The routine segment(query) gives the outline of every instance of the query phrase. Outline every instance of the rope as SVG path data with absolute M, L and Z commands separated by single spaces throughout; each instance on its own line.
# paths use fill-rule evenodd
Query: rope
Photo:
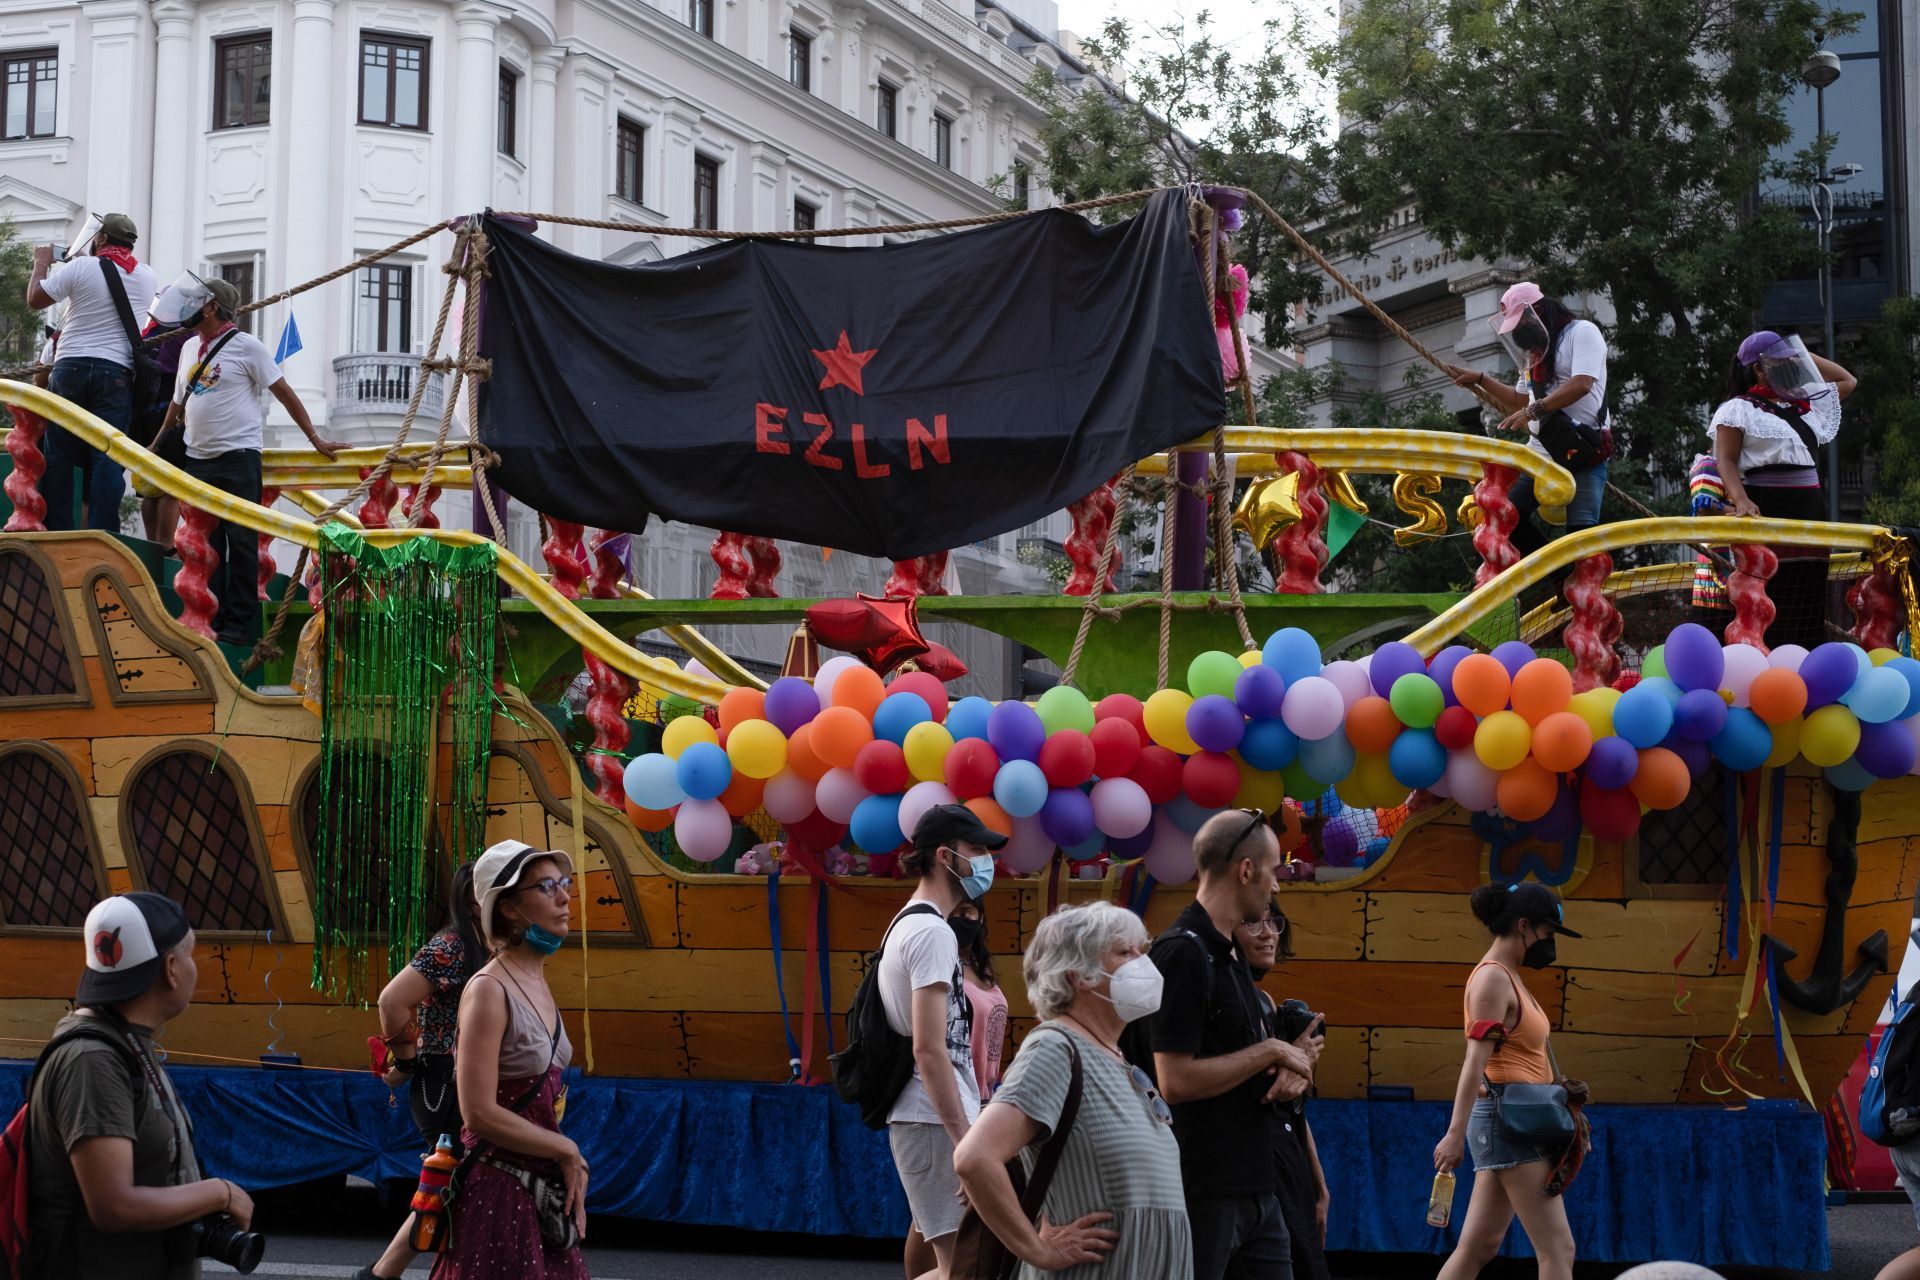
M 277 643 L 289 618 L 288 605 L 301 586 L 312 549 L 302 546 L 273 620 L 243 665 L 240 674 L 243 678 L 266 664 L 281 657 L 284 652 Z
M 471 382 L 490 374 L 490 363 L 476 359 L 479 306 L 479 282 L 489 275 L 486 258 L 490 247 L 484 234 L 476 228 L 461 233 L 463 241 L 457 267 L 453 258 L 442 266 L 449 278 L 446 295 L 429 352 L 437 356 L 454 289 L 463 279 L 466 285 L 460 358 L 452 362 L 431 361 L 434 367 L 451 367 L 451 382 L 443 401 L 441 417 L 413 506 L 403 514 L 406 527 L 417 528 L 438 467 L 444 455 L 463 375 Z M 426 382 L 424 377 L 416 381 L 409 416 L 415 411 Z
M 1256 647 L 1244 610 L 1232 529 L 1232 485 L 1228 474 L 1224 423 L 1214 431 L 1210 481 L 1215 535 L 1216 578 L 1227 586 L 1235 622 L 1244 648 L 1250 651 Z M 1213 324 L 1220 297 L 1220 279 L 1225 262 L 1224 244 L 1218 239 L 1218 212 L 1207 204 L 1207 244 L 1210 269 L 1206 272 L 1209 322 Z M 1230 297 L 1226 304 L 1237 372 L 1249 423 L 1253 421 L 1253 403 L 1245 362 L 1240 348 L 1237 309 Z
M 1071 686 L 1089 636 L 1093 617 L 1100 611 L 1099 601 L 1105 589 L 1116 551 L 1119 525 L 1117 502 L 1124 499 L 1124 491 L 1134 474 L 1134 464 L 1130 463 L 1111 484 L 1116 498 L 1116 510 L 1109 522 L 1094 581 L 1083 608 L 1070 654 L 1062 673 L 1062 683 Z
M 1174 535 L 1176 504 L 1174 492 L 1170 489 L 1165 496 L 1161 545 L 1162 552 L 1157 655 L 1157 688 L 1166 688 L 1168 680 L 1171 630 Z

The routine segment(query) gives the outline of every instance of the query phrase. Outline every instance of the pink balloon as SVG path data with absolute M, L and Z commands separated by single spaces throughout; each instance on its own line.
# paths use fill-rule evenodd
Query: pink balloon
M 956 798 L 951 790 L 943 783 L 932 781 L 923 781 L 909 788 L 903 796 L 899 813 L 900 828 L 910 839 L 921 818 L 932 808 L 939 805 L 956 803 Z
M 769 816 L 782 824 L 798 822 L 815 811 L 815 784 L 790 769 L 785 769 L 767 782 L 761 802 Z
M 1138 783 L 1123 777 L 1101 779 L 1092 789 L 1091 800 L 1096 825 L 1100 831 L 1113 838 L 1125 838 L 1137 835 L 1146 829 L 1153 817 L 1153 807 L 1145 791 Z
M 1297 681 L 1287 688 L 1282 707 L 1282 720 L 1300 739 L 1312 741 L 1323 739 L 1339 728 L 1345 713 L 1345 704 L 1337 686 L 1323 676 L 1311 676 Z
M 1196 871 L 1192 837 L 1163 813 L 1156 818 L 1154 840 L 1143 856 L 1143 863 L 1148 873 L 1158 882 L 1165 885 L 1181 885 L 1192 879 Z
M 1339 660 L 1325 666 L 1320 673 L 1320 677 L 1332 683 L 1339 691 L 1345 708 L 1350 709 L 1356 701 L 1372 692 L 1368 672 L 1357 661 Z
M 1721 687 L 1734 695 L 1734 706 L 1748 707 L 1750 690 L 1753 679 L 1770 668 L 1769 657 L 1751 644 L 1737 643 L 1724 646 L 1724 673 Z
M 674 823 L 675 840 L 688 857 L 698 862 L 709 863 L 726 853 L 732 842 L 733 832 L 732 819 L 718 800 L 687 800 L 678 807 Z
M 1499 773 L 1481 762 L 1472 748 L 1463 748 L 1449 753 L 1448 765 L 1442 781 L 1462 808 L 1474 812 L 1484 812 L 1497 808 L 1497 788 Z
M 1808 654 L 1808 650 L 1801 646 L 1793 644 L 1785 644 L 1772 649 L 1767 658 L 1769 667 L 1784 669 L 1797 672 Z
M 859 783 L 851 769 L 835 767 L 829 771 L 816 783 L 815 805 L 822 815 L 838 823 L 849 823 L 854 810 L 870 793 Z
M 999 869 L 1011 874 L 1026 875 L 1037 873 L 1047 866 L 1055 850 L 1055 844 L 1045 833 L 1039 818 L 1035 816 L 1013 819 L 1013 832 L 1007 844 L 998 851 L 996 858 Z

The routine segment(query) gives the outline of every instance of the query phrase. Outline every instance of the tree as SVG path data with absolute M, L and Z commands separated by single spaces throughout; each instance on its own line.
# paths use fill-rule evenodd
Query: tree
M 1789 163 L 1775 157 L 1790 136 L 1783 109 L 1819 23 L 1844 31 L 1853 19 L 1825 13 L 1815 0 L 1355 0 L 1339 40 L 1319 50 L 1315 64 L 1337 80 L 1344 126 L 1332 168 L 1336 187 L 1358 242 L 1411 199 L 1429 232 L 1468 257 L 1527 261 L 1547 292 L 1604 294 L 1613 305 L 1611 399 L 1632 440 L 1616 473 L 1641 465 L 1675 478 L 1702 444 L 1705 416 L 1736 343 L 1750 328 L 1767 285 L 1814 263 L 1815 243 L 1796 210 L 1757 199 L 1763 181 L 1802 174 L 1810 152 Z
M 1908 526 L 1920 525 L 1920 298 L 1910 296 L 1890 299 L 1884 306 L 1881 323 L 1867 332 L 1854 366 L 1860 385 L 1847 404 L 1847 415 L 1863 414 L 1870 424 L 1879 473 L 1866 509 L 1870 521 Z
M 41 344 L 42 323 L 39 313 L 27 306 L 25 296 L 32 263 L 32 247 L 18 236 L 10 220 L 0 219 L 0 368 L 12 369 L 32 363 Z

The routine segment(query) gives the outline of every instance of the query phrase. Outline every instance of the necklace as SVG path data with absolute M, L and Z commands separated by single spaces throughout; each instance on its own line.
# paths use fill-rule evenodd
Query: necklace
M 1067 1022 L 1081 1031 L 1097 1045 L 1114 1057 L 1124 1062 L 1126 1059 L 1116 1045 L 1109 1043 L 1071 1014 L 1061 1014 L 1059 1020 Z

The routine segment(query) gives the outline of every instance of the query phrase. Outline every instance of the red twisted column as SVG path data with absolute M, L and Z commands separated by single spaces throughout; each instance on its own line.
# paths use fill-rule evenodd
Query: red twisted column
M 45 501 L 40 492 L 40 483 L 44 475 L 46 461 L 40 447 L 46 426 L 41 419 L 16 406 L 10 406 L 14 425 L 7 438 L 7 448 L 14 467 L 4 482 L 4 492 L 15 509 L 5 525 L 4 532 L 25 532 L 44 531 Z
M 775 582 L 782 567 L 783 557 L 776 541 L 769 537 L 744 536 L 743 541 L 745 550 L 752 560 L 752 569 L 748 583 L 748 594 L 756 598 L 779 598 Z
M 1861 646 L 1869 650 L 1896 647 L 1899 633 L 1904 624 L 1902 601 L 1893 577 L 1884 567 L 1875 567 L 1869 574 L 1863 577 L 1848 591 L 1847 600 L 1855 616 L 1854 637 Z
M 180 519 L 174 544 L 183 564 L 173 579 L 174 590 L 182 603 L 180 624 L 210 639 L 216 637 L 212 623 L 218 604 L 209 584 L 211 574 L 220 563 L 208 539 L 218 523 L 218 517 L 182 502 L 180 506 Z
M 1281 473 L 1298 475 L 1296 497 L 1302 517 L 1280 533 L 1272 546 L 1280 569 L 1276 582 L 1276 592 L 1294 594 L 1314 594 L 1322 591 L 1320 575 L 1329 557 L 1324 535 L 1328 517 L 1328 502 L 1322 491 L 1320 470 L 1305 453 L 1284 450 L 1275 457 Z
M 1474 489 L 1474 500 L 1483 516 L 1473 535 L 1473 545 L 1482 557 L 1482 563 L 1476 574 L 1476 587 L 1484 585 L 1522 558 L 1511 542 L 1511 535 L 1518 523 L 1518 513 L 1509 496 L 1512 485 L 1517 481 L 1519 473 L 1516 468 L 1487 462 L 1483 467 L 1483 479 Z
M 441 495 L 441 487 L 437 484 L 431 485 L 423 491 L 421 485 L 417 484 L 408 487 L 401 509 L 416 528 L 436 529 L 441 527 L 441 522 L 433 506 Z M 413 515 L 418 510 L 418 516 Z
M 592 597 L 598 599 L 613 599 L 620 597 L 620 588 L 626 574 L 626 567 L 619 553 L 628 535 L 622 531 L 601 529 L 593 534 L 589 544 L 593 563 L 589 589 Z
M 388 473 L 381 476 L 377 482 L 370 486 L 357 515 L 364 528 L 390 529 L 392 510 L 400 498 L 399 488 Z M 364 482 L 372 472 L 372 468 L 361 468 L 360 479 Z
M 587 764 L 595 780 L 595 794 L 615 808 L 625 807 L 622 758 L 631 740 L 631 729 L 623 712 L 634 692 L 634 682 L 589 651 L 583 652 L 591 690 L 584 714 L 594 732 L 593 748 L 587 755 Z M 593 599 L 617 599 L 626 569 L 617 551 L 628 535 L 620 531 L 600 529 L 590 539 L 594 567 L 588 589 Z
M 1778 569 L 1778 557 L 1772 548 L 1763 544 L 1742 544 L 1731 547 L 1736 568 L 1728 577 L 1728 594 L 1736 615 L 1724 631 L 1725 642 L 1750 644 L 1764 653 L 1769 652 L 1764 636 L 1777 615 L 1777 609 L 1768 592 L 1768 583 Z
M 1073 570 L 1063 591 L 1066 595 L 1086 596 L 1094 593 L 1099 564 L 1117 509 L 1115 481 L 1110 480 L 1067 508 L 1074 525 L 1065 543 L 1065 549 Z M 1113 567 L 1110 563 L 1106 581 L 1098 586 L 1102 592 L 1113 590 L 1114 582 Z
M 257 582 L 259 599 L 266 601 L 270 599 L 270 582 L 278 568 L 271 549 L 274 539 L 270 534 L 261 533 L 258 538 L 258 563 Z M 260 502 L 261 507 L 271 508 L 281 494 L 279 487 L 263 487 Z
M 548 522 L 549 535 L 541 548 L 550 570 L 551 585 L 566 599 L 576 599 L 589 573 L 583 524 L 550 518 Z
M 890 598 L 916 598 L 922 596 L 941 596 L 947 593 L 942 583 L 950 557 L 950 552 L 943 551 L 908 560 L 895 561 L 893 570 L 883 589 L 883 596 Z
M 1623 632 L 1623 620 L 1615 603 L 1603 588 L 1614 567 L 1611 556 L 1603 553 L 1578 561 L 1563 590 L 1572 610 L 1572 618 L 1563 630 L 1563 641 L 1575 659 L 1573 686 L 1576 693 L 1611 684 L 1622 666 L 1614 645 Z
M 747 552 L 745 535 L 724 531 L 717 534 L 710 548 L 711 557 L 720 570 L 720 575 L 710 593 L 710 598 L 736 600 L 749 598 L 753 568 Z

